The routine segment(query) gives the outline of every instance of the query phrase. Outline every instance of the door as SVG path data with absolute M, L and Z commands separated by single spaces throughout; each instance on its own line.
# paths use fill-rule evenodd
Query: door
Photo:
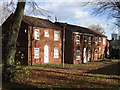
M 83 63 L 84 63 L 88 62 L 86 60 L 86 48 L 84 48 L 83 55 Z
M 48 45 L 45 45 L 44 48 L 44 63 L 49 63 L 49 49 Z

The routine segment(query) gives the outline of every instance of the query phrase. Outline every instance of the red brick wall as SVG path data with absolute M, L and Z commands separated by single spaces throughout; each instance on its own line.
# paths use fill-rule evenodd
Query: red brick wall
M 83 53 L 82 55 L 83 45 L 83 35 L 81 34 L 74 34 L 74 55 L 73 59 L 74 57 L 73 61 L 74 59 L 74 64 L 78 64 L 82 63 L 82 60 L 83 56 L 82 58 Z M 76 50 L 80 50 L 80 60 L 76 60 Z M 76 44 L 76 35 L 80 35 L 80 44 Z
M 88 61 L 88 49 L 90 49 L 91 50 L 90 61 L 97 61 L 100 57 L 101 59 L 101 57 L 103 54 L 103 50 L 105 50 L 105 47 L 107 42 L 106 41 L 107 41 L 106 38 L 107 37 L 100 37 L 101 38 L 101 42 L 98 38 L 98 42 L 99 43 L 95 44 L 95 37 L 96 37 L 100 38 L 97 36 L 94 36 L 86 35 L 87 42 L 85 44 L 84 39 L 84 35 L 82 34 L 74 34 L 74 57 L 73 61 L 74 59 L 74 64 L 78 64 L 83 63 L 83 58 L 84 60 L 83 56 L 83 52 L 84 54 L 83 49 L 86 48 L 86 62 L 87 60 L 86 64 Z M 76 60 L 76 50 L 80 50 L 80 60 Z M 80 35 L 80 44 L 76 44 L 76 35 Z M 89 38 L 90 36 L 91 38 L 91 44 L 88 44 Z M 103 43 L 103 38 L 105 38 L 105 43 L 104 45 Z M 95 53 L 95 49 L 97 49 L 97 54 Z
M 28 61 L 30 66 L 32 60 L 32 65 L 44 63 L 44 46 L 47 45 L 48 45 L 49 49 L 49 63 L 52 64 L 59 64 L 61 63 L 62 53 L 62 49 L 61 51 L 62 47 L 62 41 L 61 37 L 62 33 L 60 30 L 51 29 L 47 28 L 33 27 L 29 27 L 28 40 L 29 44 L 28 42 L 28 53 L 29 61 Z M 34 29 L 39 29 L 40 31 L 40 40 L 34 40 Z M 38 59 L 34 59 L 34 48 L 39 48 L 40 50 L 40 58 Z M 58 41 L 54 41 L 54 31 L 59 31 L 59 34 L 60 36 Z M 59 48 L 59 58 L 54 58 L 54 48 Z M 44 30 L 48 30 L 49 32 L 49 37 L 44 37 Z M 32 36 L 32 41 L 31 43 L 30 32 Z M 32 48 L 31 46 L 32 43 Z M 32 55 L 32 59 L 31 57 Z
M 103 52 L 105 49 L 106 44 L 107 46 L 107 41 L 106 37 L 100 37 L 99 38 L 101 38 L 101 40 L 99 39 L 98 44 L 96 46 L 95 43 L 93 48 L 94 48 L 93 56 L 94 54 L 93 60 L 97 61 L 98 59 L 102 58 L 102 57 L 104 53 Z M 95 53 L 95 49 L 97 49 L 97 56 Z M 103 43 L 103 38 L 105 39 L 105 43 Z

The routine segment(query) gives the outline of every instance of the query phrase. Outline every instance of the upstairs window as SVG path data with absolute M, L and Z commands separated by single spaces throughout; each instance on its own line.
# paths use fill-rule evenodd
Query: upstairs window
M 34 32 L 34 39 L 36 40 L 40 40 L 40 30 L 39 29 L 35 29 Z
M 49 37 L 49 32 L 50 31 L 46 30 L 44 32 L 44 37 Z
M 39 48 L 34 48 L 34 59 L 39 59 L 40 57 L 39 52 Z
M 98 37 L 95 37 L 95 43 L 97 46 L 98 42 Z
M 99 42 L 101 42 L 101 37 L 99 37 Z
M 76 44 L 80 44 L 80 35 L 76 35 Z
M 76 50 L 76 60 L 80 60 L 80 50 Z
M 54 31 L 54 40 L 57 41 L 59 40 L 59 32 L 58 31 Z
M 54 48 L 54 58 L 59 58 L 59 48 Z
M 89 39 L 88 44 L 91 44 L 91 37 L 90 38 L 89 36 L 88 41 Z
M 103 45 L 107 44 L 106 43 L 106 39 L 104 37 L 103 39 Z
M 87 40 L 87 36 L 84 36 L 84 41 L 86 44 Z

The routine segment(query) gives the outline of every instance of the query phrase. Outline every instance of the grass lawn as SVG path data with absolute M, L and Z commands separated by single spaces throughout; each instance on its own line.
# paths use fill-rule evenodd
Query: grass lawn
M 101 62 L 94 62 L 86 64 L 74 65 L 70 65 L 66 64 L 65 67 L 62 67 L 62 65 L 55 65 L 57 64 L 49 65 L 45 65 L 45 64 L 34 66 L 26 66 L 20 67 L 23 69 L 19 69 L 18 68 L 17 73 L 16 81 L 12 83 L 4 82 L 3 83 L 3 88 L 10 88 L 8 89 L 19 88 L 27 90 L 25 89 L 27 88 L 49 88 L 56 89 L 60 88 L 64 89 L 76 88 L 85 88 L 85 89 L 86 90 L 86 88 L 96 88 L 100 88 L 104 90 L 106 89 L 107 90 L 108 88 L 111 89 L 119 90 L 120 88 L 120 83 L 119 85 L 120 79 L 120 72 L 119 74 L 120 69 L 117 68 L 120 68 L 120 62 L 114 62 L 116 61 L 109 62 L 103 61 Z

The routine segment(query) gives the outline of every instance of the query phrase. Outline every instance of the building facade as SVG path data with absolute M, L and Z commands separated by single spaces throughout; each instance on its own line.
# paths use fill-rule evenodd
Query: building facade
M 57 24 L 59 24 L 63 29 L 64 27 L 65 34 L 64 32 L 65 36 L 65 51 L 64 49 L 65 53 L 65 63 L 71 64 L 75 64 L 86 63 L 93 61 L 96 61 L 104 55 L 106 44 L 107 46 L 107 37 L 104 35 L 98 32 L 96 32 L 87 28 L 82 27 L 78 26 L 65 23 L 61 23 L 57 22 Z
M 105 52 L 105 48 L 107 44 L 107 37 L 100 33 L 94 31 L 87 28 L 82 27 L 65 23 L 56 22 L 54 23 L 48 20 L 34 17 L 27 16 L 23 16 L 23 18 L 19 32 L 18 38 L 16 43 L 17 49 L 16 48 L 17 51 L 15 57 L 15 61 L 16 63 L 20 62 L 21 65 L 27 65 L 46 64 L 62 64 L 60 63 L 75 64 L 87 63 L 89 62 L 96 61 L 103 56 L 104 52 Z M 2 32 L 6 33 L 7 29 L 7 27 L 6 29 L 7 24 L 12 22 L 12 14 L 5 22 L 3 25 L 4 31 Z M 5 40 L 4 41 L 3 39 L 4 43 L 3 45 L 6 45 Z

